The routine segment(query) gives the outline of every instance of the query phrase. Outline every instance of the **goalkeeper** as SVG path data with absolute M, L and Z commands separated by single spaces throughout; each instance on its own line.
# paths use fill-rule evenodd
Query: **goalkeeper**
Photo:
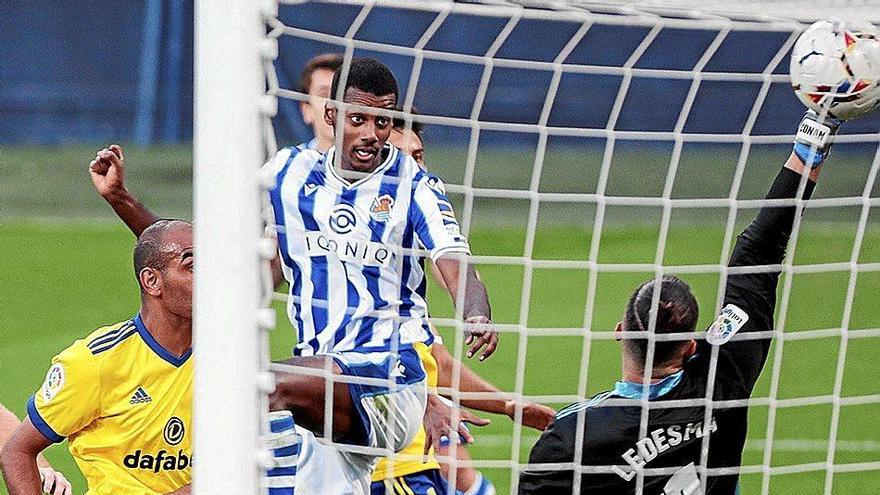
M 649 344 L 642 335 L 628 337 L 628 332 L 647 331 L 655 290 L 660 290 L 655 333 L 693 333 L 698 319 L 698 304 L 686 283 L 673 276 L 663 276 L 659 288 L 653 279 L 642 284 L 632 294 L 626 306 L 624 317 L 615 330 L 616 338 L 622 342 L 622 378 L 613 389 L 559 411 L 554 425 L 544 432 L 530 453 L 530 468 L 519 479 L 520 494 L 573 494 L 574 471 L 541 465 L 549 463 L 574 463 L 596 468 L 581 474 L 580 493 L 599 494 L 635 493 L 639 475 L 644 475 L 644 494 L 737 494 L 738 475 L 734 470 L 698 477 L 703 437 L 709 435 L 708 469 L 739 467 L 747 429 L 747 404 L 716 406 L 705 423 L 705 406 L 650 407 L 645 434 L 641 435 L 641 404 L 635 403 L 645 395 L 652 404 L 664 401 L 706 399 L 711 355 L 717 350 L 717 366 L 712 397 L 714 401 L 748 400 L 766 360 L 771 342 L 769 334 L 750 339 L 747 333 L 772 331 L 778 279 L 795 218 L 797 206 L 776 204 L 763 206 L 751 224 L 740 234 L 730 260 L 723 310 L 708 330 L 706 340 L 673 340 L 656 342 L 648 391 L 643 388 L 644 367 Z M 769 189 L 767 199 L 795 199 L 804 175 L 808 175 L 801 198 L 809 200 L 839 121 L 821 121 L 810 110 L 799 125 L 794 150 Z M 577 426 L 582 417 L 584 422 L 581 459 L 574 459 Z

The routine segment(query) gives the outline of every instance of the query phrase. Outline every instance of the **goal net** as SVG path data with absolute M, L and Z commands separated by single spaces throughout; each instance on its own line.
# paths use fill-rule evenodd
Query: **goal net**
M 421 122 L 428 169 L 442 178 L 493 305 L 493 320 L 502 337 L 496 355 L 481 363 L 466 360 L 462 325 L 447 295 L 431 280 L 427 299 L 432 318 L 451 354 L 519 403 L 512 419 L 491 416 L 492 426 L 473 430 L 472 463 L 501 493 L 517 493 L 517 479 L 529 466 L 528 454 L 540 433 L 522 425 L 522 403 L 537 402 L 559 409 L 612 388 L 621 377 L 620 351 L 613 332 L 632 290 L 646 280 L 675 274 L 690 284 L 701 306 L 699 330 L 706 328 L 721 310 L 733 241 L 764 203 L 763 194 L 789 154 L 795 128 L 804 110 L 793 94 L 788 76 L 789 53 L 798 35 L 814 20 L 841 17 L 880 23 L 880 5 L 870 2 L 706 2 L 354 1 L 285 1 L 242 14 L 248 30 L 238 38 L 223 35 L 241 28 L 205 0 L 197 13 L 197 55 L 199 67 L 215 63 L 219 82 L 196 74 L 197 89 L 212 93 L 214 100 L 199 95 L 196 116 L 196 215 L 198 242 L 223 243 L 223 253 L 203 252 L 197 277 L 197 491 L 235 462 L 253 462 L 251 486 L 260 486 L 258 418 L 264 413 L 268 360 L 289 357 L 296 336 L 282 309 L 286 294 L 269 295 L 267 280 L 248 275 L 274 247 L 261 244 L 257 167 L 281 148 L 311 140 L 299 106 L 311 98 L 299 86 L 300 72 L 312 57 L 325 53 L 343 54 L 346 66 L 353 57 L 371 56 L 388 65 L 398 81 L 400 112 L 408 127 Z M 812 201 L 798 204 L 797 220 L 782 269 L 770 354 L 749 405 L 749 430 L 739 474 L 741 493 L 869 493 L 880 482 L 880 382 L 874 372 L 880 345 L 880 225 L 877 221 L 880 205 L 880 117 L 876 114 L 844 124 Z M 450 386 L 439 391 L 454 401 L 491 397 L 459 390 L 459 366 Z M 238 39 L 249 51 L 206 54 L 208 43 L 221 38 L 229 50 Z M 221 94 L 236 89 L 232 68 L 251 71 L 238 98 Z M 226 124 L 251 137 L 245 144 L 222 142 Z M 239 170 L 220 180 L 210 167 L 224 163 Z M 578 481 L 588 466 L 559 464 Z M 210 144 L 241 149 L 235 160 Z M 706 466 L 707 440 L 698 475 L 718 474 Z M 644 396 L 641 437 L 646 437 L 648 402 Z M 215 338 L 215 326 L 223 324 L 234 337 Z M 231 99 L 238 109 L 211 114 Z M 201 308 L 218 308 L 239 315 L 207 314 Z M 261 331 L 273 325 L 271 305 L 279 310 L 275 331 Z M 202 129 L 214 125 L 214 142 Z M 249 55 L 245 69 L 233 62 Z M 201 24 L 209 14 L 219 25 Z M 705 399 L 708 419 L 715 403 Z M 231 124 L 242 111 L 248 118 Z

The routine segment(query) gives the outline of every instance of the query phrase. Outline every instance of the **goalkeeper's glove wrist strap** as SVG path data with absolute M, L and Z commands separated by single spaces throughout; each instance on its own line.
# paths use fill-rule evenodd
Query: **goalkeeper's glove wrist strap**
M 838 130 L 840 122 L 827 116 L 824 122 L 820 122 L 814 112 L 807 112 L 798 127 L 793 150 L 796 156 L 808 166 L 817 168 L 829 155 L 834 135 Z
M 794 154 L 807 166 L 813 168 L 820 166 L 824 161 L 828 153 L 804 143 L 796 142 L 793 149 Z

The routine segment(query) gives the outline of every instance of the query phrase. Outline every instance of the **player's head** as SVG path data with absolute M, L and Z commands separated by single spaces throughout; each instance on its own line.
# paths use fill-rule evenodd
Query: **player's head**
M 335 98 L 341 88 L 343 96 L 342 102 L 369 108 L 371 110 L 355 109 L 348 109 L 343 116 L 330 100 L 326 103 L 324 114 L 324 119 L 330 126 L 343 125 L 343 141 L 339 152 L 343 169 L 365 172 L 370 172 L 379 166 L 382 160 L 381 152 L 391 132 L 392 120 L 388 115 L 383 114 L 382 110 L 394 110 L 397 102 L 398 86 L 392 73 L 383 63 L 371 58 L 354 58 L 349 66 L 347 78 L 341 80 L 342 67 L 334 74 L 330 94 Z
M 300 76 L 298 91 L 309 95 L 309 100 L 300 102 L 300 108 L 304 123 L 312 127 L 316 138 L 318 138 L 319 143 L 325 143 L 328 147 L 333 139 L 333 128 L 325 122 L 323 116 L 326 99 L 330 97 L 330 93 L 333 77 L 337 69 L 342 66 L 344 59 L 343 55 L 333 53 L 319 54 L 308 61 Z
M 664 276 L 661 280 L 659 303 L 657 311 L 655 333 L 660 334 L 694 332 L 699 315 L 697 301 L 687 284 L 675 276 Z M 623 341 L 623 352 L 630 361 L 644 369 L 648 346 L 648 339 L 641 338 L 623 339 L 622 332 L 633 331 L 648 331 L 656 282 L 653 278 L 637 287 L 627 303 L 623 321 L 619 323 L 616 329 L 618 339 Z M 687 340 L 655 341 L 653 369 L 660 370 L 679 367 L 687 359 L 695 353 L 697 343 L 692 339 Z
M 393 128 L 388 140 L 393 145 L 405 153 L 413 157 L 418 164 L 425 169 L 425 152 L 423 144 L 422 136 L 424 129 L 424 124 L 413 120 L 408 127 L 406 120 L 402 118 L 393 118 Z M 412 107 L 410 113 L 414 115 L 419 114 L 416 108 Z
M 158 304 L 167 311 L 181 318 L 191 318 L 193 261 L 193 238 L 192 225 L 188 222 L 180 220 L 159 220 L 144 230 L 138 238 L 134 251 L 134 269 L 140 285 L 142 304 Z

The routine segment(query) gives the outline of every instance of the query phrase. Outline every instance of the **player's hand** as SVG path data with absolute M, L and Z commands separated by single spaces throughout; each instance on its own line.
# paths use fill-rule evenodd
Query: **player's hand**
M 523 403 L 522 416 L 522 425 L 541 431 L 545 430 L 554 420 L 556 412 L 555 410 L 542 404 L 530 402 Z M 510 400 L 505 403 L 505 414 L 513 420 L 515 418 L 517 401 Z
M 42 492 L 51 495 L 72 495 L 72 487 L 69 481 L 64 477 L 62 473 L 56 471 L 50 467 L 39 468 L 42 485 Z
M 89 167 L 90 176 L 96 189 L 102 197 L 109 198 L 120 194 L 125 191 L 124 178 L 124 155 L 121 147 L 114 144 L 97 152 L 95 159 L 90 162 Z
M 473 438 L 464 423 L 468 423 L 478 426 L 487 426 L 491 421 L 477 416 L 466 410 L 450 406 L 433 393 L 429 393 L 425 415 L 423 421 L 426 433 L 424 453 L 426 459 L 430 449 L 433 445 L 440 445 L 443 437 L 460 439 L 462 443 L 473 443 Z
M 465 329 L 465 344 L 469 346 L 466 357 L 470 358 L 477 354 L 483 348 L 478 358 L 481 362 L 493 354 L 497 347 L 499 339 L 498 333 L 487 316 L 473 316 L 466 319 L 467 326 Z
M 798 127 L 794 143 L 793 152 L 806 166 L 818 169 L 829 155 L 834 141 L 834 137 L 843 122 L 828 115 L 821 116 L 812 110 L 808 110 L 804 115 Z

